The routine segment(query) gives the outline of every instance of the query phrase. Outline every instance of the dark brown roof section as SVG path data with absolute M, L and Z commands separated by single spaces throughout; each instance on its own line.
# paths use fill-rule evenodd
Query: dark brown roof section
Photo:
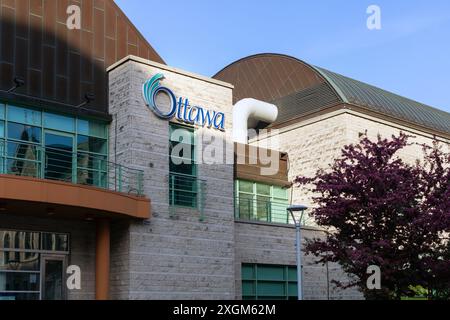
M 329 87 L 327 82 L 314 68 L 300 60 L 289 56 L 277 54 L 260 54 L 252 56 L 246 57 L 231 64 L 216 74 L 213 78 L 233 84 L 235 86 L 234 93 L 234 103 L 245 98 L 253 98 L 264 101 L 271 102 L 304 90 L 308 90 L 323 86 L 327 86 L 329 91 L 338 98 L 333 89 Z
M 388 121 L 401 122 L 405 125 L 412 128 L 420 127 L 420 130 L 437 136 L 448 137 L 450 133 L 450 113 L 426 105 L 373 86 L 309 64 L 290 56 L 269 53 L 246 57 L 231 64 L 215 75 L 214 78 L 228 82 L 234 85 L 234 102 L 247 98 L 253 98 L 273 103 L 279 107 L 279 115 L 277 121 L 270 126 L 275 127 L 282 127 L 293 121 L 329 110 L 335 110 L 336 106 L 342 109 L 354 109 L 362 110 L 366 113 L 376 114 L 378 118 L 387 119 Z
M 15 95 L 10 95 L 0 92 L 0 98 L 5 102 L 12 100 L 26 104 L 48 107 L 56 111 L 72 113 L 77 112 L 74 107 L 85 101 L 85 93 L 95 94 L 95 100 L 86 106 L 86 113 L 93 116 L 108 118 L 107 101 L 107 77 L 106 68 L 126 56 L 134 55 L 161 63 L 165 63 L 120 9 L 113 0 L 2 0 L 0 6 L 1 21 L 0 26 L 1 47 L 0 52 L 0 90 L 7 90 L 11 88 L 15 77 L 25 78 L 25 85 L 17 90 Z M 67 9 L 69 5 L 78 5 L 81 9 L 81 30 L 69 30 L 66 24 L 68 16 Z

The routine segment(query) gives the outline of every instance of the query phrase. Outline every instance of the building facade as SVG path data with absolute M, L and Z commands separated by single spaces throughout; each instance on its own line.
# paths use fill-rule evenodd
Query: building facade
M 297 299 L 295 229 L 286 208 L 293 203 L 313 206 L 310 195 L 293 188 L 291 183 L 298 175 L 311 175 L 337 158 L 343 145 L 357 142 L 363 134 L 388 136 L 402 132 L 413 134 L 416 142 L 431 144 L 434 138 L 448 146 L 450 137 L 450 114 L 316 67 L 292 57 L 270 54 L 247 57 L 230 65 L 211 78 L 168 66 L 129 21 L 112 0 L 63 1 L 59 0 L 1 0 L 0 123 L 0 299 L 17 300 L 137 299 Z M 340 290 L 333 286 L 333 280 L 348 281 L 352 275 L 346 275 L 337 264 L 315 265 L 313 257 L 303 256 L 304 295 L 306 299 L 362 299 L 357 289 Z M 240 144 L 233 140 L 233 115 L 239 102 L 248 97 L 277 106 L 277 118 L 267 122 L 257 117 L 249 118 L 249 129 L 269 129 Z M 79 5 L 82 15 L 80 30 L 69 30 L 66 25 L 68 5 Z M 326 237 L 326 232 L 306 219 L 303 232 L 304 238 Z M 261 174 L 267 165 L 262 155 L 265 151 L 279 165 L 272 174 Z M 410 146 L 401 156 L 412 162 L 421 156 L 420 147 Z M 260 145 L 276 134 L 278 144 L 265 148 Z

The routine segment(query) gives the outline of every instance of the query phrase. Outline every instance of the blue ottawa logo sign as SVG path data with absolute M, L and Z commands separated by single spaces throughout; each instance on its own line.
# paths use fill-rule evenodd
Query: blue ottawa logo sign
M 144 84 L 142 89 L 143 93 L 143 97 L 147 105 L 159 118 L 169 120 L 175 118 L 183 123 L 194 124 L 203 127 L 213 128 L 218 130 L 225 131 L 225 114 L 221 112 L 211 111 L 205 109 L 199 106 L 193 106 L 189 104 L 189 98 L 177 97 L 169 88 L 162 86 L 160 82 L 164 79 L 164 75 L 159 73 L 147 80 Z M 168 111 L 166 112 L 161 111 L 156 100 L 157 96 L 162 93 L 167 95 L 170 101 Z

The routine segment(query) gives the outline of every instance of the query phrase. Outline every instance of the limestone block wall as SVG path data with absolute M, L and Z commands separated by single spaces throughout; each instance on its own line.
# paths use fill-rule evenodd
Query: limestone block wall
M 313 176 L 320 169 L 326 169 L 335 159 L 341 155 L 341 149 L 346 145 L 359 142 L 362 134 L 367 134 L 369 138 L 376 139 L 379 134 L 386 139 L 403 132 L 414 137 L 409 140 L 412 144 L 400 152 L 399 156 L 409 163 L 413 163 L 418 159 L 423 159 L 422 144 L 432 145 L 434 137 L 426 133 L 390 122 L 348 110 L 342 110 L 311 119 L 299 122 L 292 126 L 280 129 L 277 141 L 279 141 L 278 150 L 289 153 L 289 180 L 293 181 L 298 175 Z M 283 263 L 295 265 L 294 247 L 289 247 L 295 237 L 294 230 L 272 226 L 258 226 L 240 225 L 236 227 L 237 265 L 238 270 L 239 260 L 245 261 L 252 257 L 251 252 L 259 252 L 250 260 L 257 261 L 266 261 L 266 263 Z M 305 279 L 305 297 L 312 299 L 324 299 L 326 290 L 324 275 L 328 275 L 329 279 L 337 279 L 344 282 L 348 280 L 348 276 L 344 273 L 339 265 L 329 265 L 328 269 L 322 266 L 314 265 L 312 257 L 305 257 L 304 275 Z M 363 296 L 357 290 L 342 290 L 331 286 L 329 293 L 330 299 L 359 299 Z M 300 203 L 313 208 L 312 194 L 294 187 L 291 194 L 291 203 Z M 304 238 L 319 237 L 324 233 L 312 229 L 304 234 Z M 444 150 L 450 148 L 449 140 L 441 137 L 437 137 L 442 143 Z M 275 241 L 285 242 L 282 246 L 283 250 L 273 247 Z M 254 243 L 252 250 L 250 245 L 246 250 L 242 242 Z M 306 223 L 314 227 L 314 221 L 310 218 Z M 266 234 L 265 242 L 263 239 L 262 234 Z M 251 232 L 258 235 L 250 236 Z M 250 232 L 249 229 L 258 229 Z M 240 281 L 237 279 L 237 287 Z M 251 143 L 256 144 L 257 140 Z
M 121 249 L 124 258 L 128 249 L 129 265 L 120 272 L 116 273 L 117 277 L 129 278 L 128 291 L 126 292 L 127 283 L 119 290 L 130 299 L 232 299 L 235 295 L 234 253 L 233 164 L 198 165 L 198 178 L 205 181 L 205 204 L 203 222 L 199 210 L 169 207 L 169 122 L 158 118 L 146 107 L 142 97 L 142 84 L 150 77 L 158 73 L 163 73 L 165 77 L 162 84 L 172 90 L 178 96 L 189 97 L 192 104 L 226 113 L 226 130 L 231 131 L 232 86 L 151 62 L 133 58 L 115 66 L 109 71 L 110 89 L 110 112 L 114 118 L 111 128 L 110 158 L 118 163 L 145 171 L 144 184 L 145 193 L 152 201 L 152 219 L 145 222 L 134 222 L 125 230 L 129 235 L 128 248 Z M 206 130 L 217 138 L 223 138 L 226 133 L 211 129 L 199 129 L 199 133 Z
M 241 266 L 246 263 L 255 264 L 278 265 L 283 265 L 296 266 L 295 233 L 295 227 L 286 225 L 275 225 L 258 223 L 236 222 L 235 232 L 236 250 L 236 299 L 242 299 L 242 285 Z M 344 290 L 338 289 L 332 284 L 332 280 L 345 280 L 340 267 L 333 264 L 326 266 L 315 264 L 315 257 L 303 255 L 302 259 L 303 269 L 303 291 L 305 299 L 310 300 L 346 299 L 348 300 L 361 299 L 361 293 L 356 289 L 350 289 Z M 305 239 L 308 238 L 324 237 L 324 233 L 318 230 L 311 228 L 306 228 L 302 230 L 302 243 L 305 244 Z

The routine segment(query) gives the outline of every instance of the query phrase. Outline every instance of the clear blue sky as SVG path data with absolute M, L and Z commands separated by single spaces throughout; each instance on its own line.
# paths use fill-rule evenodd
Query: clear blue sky
M 151 44 L 169 65 L 205 75 L 211 76 L 233 61 L 255 53 L 272 52 L 291 55 L 308 62 L 374 85 L 450 112 L 450 0 L 444 0 L 339 0 L 231 0 L 227 1 L 211 0 L 169 0 L 163 1 L 145 0 L 115 0 Z M 382 12 L 382 31 L 369 31 L 366 26 L 366 8 L 372 4 L 380 5 Z

